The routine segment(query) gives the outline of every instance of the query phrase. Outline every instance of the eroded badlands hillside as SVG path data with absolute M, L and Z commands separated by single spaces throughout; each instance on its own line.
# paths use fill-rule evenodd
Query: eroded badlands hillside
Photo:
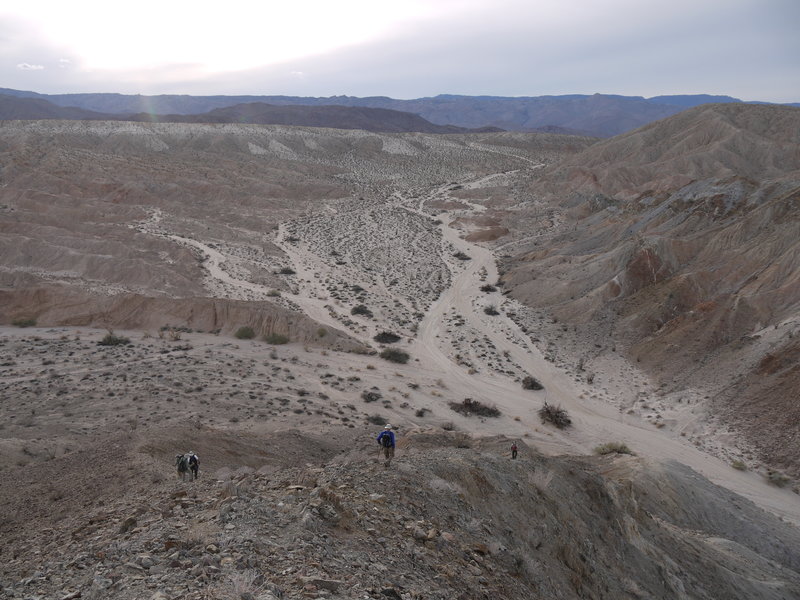
M 579 344 L 563 344 L 587 374 L 600 370 L 608 356 L 620 351 L 652 375 L 661 389 L 662 400 L 655 403 L 645 393 L 628 405 L 643 407 L 667 424 L 683 422 L 688 405 L 698 406 L 732 443 L 742 439 L 758 449 L 760 456 L 797 472 L 800 443 L 800 372 L 797 361 L 800 306 L 800 110 L 786 107 L 717 105 L 696 108 L 596 145 L 541 172 L 528 189 L 535 200 L 517 217 L 507 220 L 517 242 L 507 245 L 503 279 L 525 305 L 545 310 L 561 323 L 580 329 Z M 549 211 L 564 222 L 553 233 L 540 233 L 514 224 L 533 224 Z M 608 379 L 599 373 L 596 381 L 601 385 Z
M 578 138 L 541 135 L 533 145 L 519 134 L 490 134 L 482 136 L 379 135 L 362 132 L 265 126 L 56 122 L 5 122 L 0 130 L 0 157 L 2 164 L 0 196 L 2 319 L 35 317 L 41 324 L 68 324 L 116 327 L 158 327 L 172 323 L 205 330 L 229 329 L 249 321 L 262 333 L 284 333 L 294 340 L 313 340 L 316 327 L 273 294 L 292 290 L 288 258 L 274 242 L 278 224 L 306 214 L 337 213 L 340 207 L 384 200 L 386 190 L 422 186 L 535 162 L 546 163 L 589 142 Z M 332 334 L 324 343 L 347 345 Z M 237 300 L 262 300 L 262 304 L 243 304 Z M 208 275 L 218 267 L 225 272 L 220 276 Z

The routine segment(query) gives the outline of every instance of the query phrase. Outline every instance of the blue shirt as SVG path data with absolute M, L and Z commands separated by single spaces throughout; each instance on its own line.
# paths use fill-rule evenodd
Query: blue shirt
M 382 440 L 383 436 L 388 436 L 390 440 L 390 447 L 395 447 L 395 438 L 394 433 L 390 430 L 384 430 L 378 435 L 377 440 L 379 444 L 383 445 Z

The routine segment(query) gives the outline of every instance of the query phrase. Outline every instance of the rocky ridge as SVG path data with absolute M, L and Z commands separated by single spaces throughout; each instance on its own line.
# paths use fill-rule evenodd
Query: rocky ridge
M 800 593 L 800 536 L 740 498 L 720 490 L 680 465 L 654 466 L 632 457 L 548 458 L 523 445 L 518 460 L 509 460 L 507 438 L 472 440 L 468 434 L 404 432 L 397 457 L 387 470 L 367 442 L 314 463 L 223 469 L 196 482 L 164 481 L 141 487 L 148 491 L 99 501 L 79 515 L 65 515 L 59 529 L 46 528 L 9 543 L 9 559 L 2 565 L 6 597 L 161 598 L 389 598 L 670 598 L 790 598 Z M 131 479 L 142 476 L 135 462 Z

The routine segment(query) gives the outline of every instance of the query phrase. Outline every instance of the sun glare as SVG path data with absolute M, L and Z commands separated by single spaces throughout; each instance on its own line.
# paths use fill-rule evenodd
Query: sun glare
M 430 17 L 436 10 L 423 0 L 414 0 L 395 3 L 361 0 L 273 2 L 252 2 L 240 0 L 217 2 L 162 1 L 146 0 L 124 5 L 88 1 L 68 3 L 45 0 L 32 0 L 14 10 L 14 15 L 33 23 L 46 41 L 70 49 L 84 69 L 121 70 L 181 65 L 204 71 L 241 70 L 331 51 L 345 46 L 363 43 L 388 34 L 394 29 Z

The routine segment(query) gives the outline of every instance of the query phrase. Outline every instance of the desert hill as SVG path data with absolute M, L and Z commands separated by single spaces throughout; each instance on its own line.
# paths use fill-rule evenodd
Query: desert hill
M 558 233 L 531 243 L 504 263 L 505 278 L 516 297 L 531 306 L 550 309 L 558 319 L 588 327 L 611 340 L 659 380 L 668 400 L 656 410 L 665 420 L 684 421 L 687 401 L 701 403 L 710 417 L 758 447 L 762 455 L 795 470 L 798 436 L 797 373 L 791 357 L 795 356 L 800 294 L 800 109 L 783 107 L 729 104 L 699 107 L 596 145 L 546 170 L 530 189 L 546 204 L 559 207 L 566 221 Z M 600 349 L 580 351 L 587 369 L 611 349 L 606 341 Z

